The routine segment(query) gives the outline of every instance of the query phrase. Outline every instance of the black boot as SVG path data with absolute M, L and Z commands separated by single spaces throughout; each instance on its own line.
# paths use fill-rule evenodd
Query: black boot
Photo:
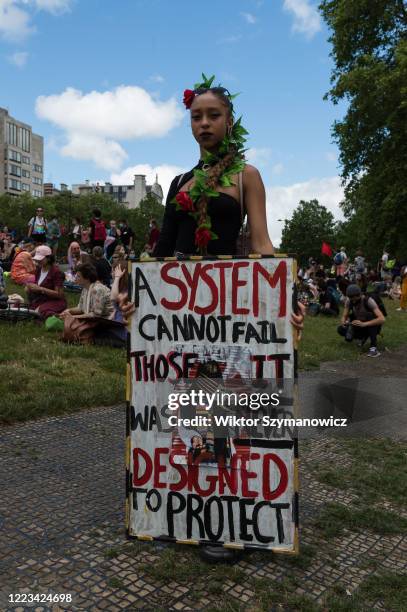
M 223 547 L 224 546 L 217 546 L 205 545 L 200 548 L 200 555 L 202 559 L 208 562 L 213 563 L 234 563 L 238 561 L 241 556 L 241 551 Z

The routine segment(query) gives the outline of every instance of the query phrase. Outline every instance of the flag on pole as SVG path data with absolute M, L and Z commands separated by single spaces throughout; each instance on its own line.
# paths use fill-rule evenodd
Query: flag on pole
M 324 242 L 322 244 L 321 250 L 321 254 L 324 254 L 328 256 L 328 257 L 332 257 L 333 252 L 331 247 L 328 243 Z

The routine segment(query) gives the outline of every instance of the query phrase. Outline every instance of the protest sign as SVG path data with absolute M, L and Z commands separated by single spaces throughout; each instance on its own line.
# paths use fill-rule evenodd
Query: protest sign
M 298 552 L 298 502 L 297 441 L 293 431 L 283 420 L 294 416 L 296 392 L 296 348 L 291 322 L 296 264 L 294 260 L 284 257 L 261 256 L 246 258 L 221 257 L 215 258 L 192 257 L 181 260 L 170 258 L 139 261 L 130 263 L 130 294 L 137 311 L 132 317 L 128 349 L 126 476 L 126 520 L 128 535 L 146 540 L 156 539 L 193 544 L 211 543 L 236 548 L 258 548 L 281 552 Z

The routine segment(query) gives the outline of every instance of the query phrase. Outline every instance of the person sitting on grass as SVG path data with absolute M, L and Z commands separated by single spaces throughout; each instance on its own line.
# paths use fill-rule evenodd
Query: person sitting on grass
M 67 254 L 68 270 L 66 274 L 66 280 L 70 282 L 75 282 L 77 268 L 80 264 L 89 262 L 89 255 L 84 251 L 82 251 L 79 243 L 74 241 L 70 243 Z
M 328 316 L 337 316 L 339 313 L 339 305 L 335 296 L 334 290 L 329 286 L 326 281 L 322 279 L 318 279 L 318 285 L 320 293 L 319 296 L 319 300 L 320 308 L 319 313 Z
M 55 263 L 55 258 L 50 247 L 42 245 L 37 247 L 33 259 L 37 265 L 35 277 L 35 283 L 26 283 L 26 290 L 29 298 L 30 308 L 35 310 L 44 320 L 49 317 L 62 312 L 66 307 L 66 302 L 63 289 L 64 275 Z
M 110 296 L 110 289 L 101 283 L 97 278 L 97 273 L 95 267 L 90 263 L 79 264 L 77 271 L 77 282 L 82 288 L 80 299 L 77 307 L 65 309 L 61 314 L 61 318 L 65 319 L 69 315 L 79 318 L 88 320 L 97 319 L 95 327 L 93 329 L 93 336 L 92 340 L 94 344 L 111 346 L 121 348 L 125 346 L 124 342 L 120 337 L 120 333 L 121 328 L 120 323 L 114 322 L 114 310 Z
M 20 244 L 19 251 L 15 256 L 12 262 L 10 275 L 12 280 L 19 285 L 25 285 L 28 283 L 35 283 L 35 274 L 36 268 L 32 256 L 35 246 L 31 240 Z
M 112 268 L 110 264 L 104 256 L 104 252 L 102 247 L 97 246 L 92 249 L 92 259 L 91 263 L 95 266 L 98 276 L 98 280 L 108 287 L 112 286 L 111 285 L 112 279 Z
M 345 337 L 346 342 L 351 342 L 355 337 L 359 346 L 363 346 L 367 339 L 370 338 L 370 348 L 368 354 L 369 357 L 378 357 L 380 354 L 377 348 L 377 336 L 381 329 L 382 324 L 385 322 L 385 317 L 374 299 L 363 294 L 358 285 L 353 284 L 348 286 L 346 293 L 347 298 L 345 302 L 341 323 L 337 330 L 340 335 Z
M 394 280 L 390 289 L 388 293 L 388 297 L 393 300 L 397 300 L 396 301 L 400 300 L 401 294 L 401 277 L 397 276 Z

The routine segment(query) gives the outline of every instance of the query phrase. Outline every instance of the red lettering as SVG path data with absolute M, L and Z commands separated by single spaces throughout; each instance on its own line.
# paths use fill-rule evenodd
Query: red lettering
M 198 306 L 195 307 L 195 312 L 202 315 L 208 314 L 212 312 L 216 309 L 218 302 L 218 292 L 216 284 L 213 278 L 208 274 L 208 270 L 214 269 L 212 264 L 207 264 L 202 267 L 201 274 L 202 279 L 208 286 L 210 288 L 212 301 L 208 305 L 204 307 Z M 207 292 L 203 291 L 201 292 L 205 294 Z
M 173 452 L 169 458 L 169 462 L 172 467 L 176 469 L 181 479 L 176 483 L 170 483 L 169 488 L 173 491 L 180 491 L 186 486 L 188 479 L 188 475 L 186 470 L 184 466 L 180 464 L 174 462 L 174 455 L 178 455 L 178 452 Z
M 249 314 L 249 308 L 238 308 L 237 304 L 238 300 L 237 301 L 238 288 L 248 285 L 246 280 L 239 280 L 239 272 L 240 268 L 245 268 L 249 266 L 249 262 L 238 262 L 233 265 L 232 276 L 232 313 L 236 315 L 237 314 Z
M 242 466 L 241 471 L 242 493 L 242 497 L 249 498 L 258 496 L 258 492 L 250 490 L 248 480 L 252 479 L 257 478 L 257 473 L 252 471 L 248 471 L 246 466 L 248 461 L 253 460 L 257 460 L 261 457 L 258 453 L 250 454 L 250 457 L 241 456 L 241 464 Z
M 167 488 L 167 483 L 160 482 L 160 473 L 166 472 L 168 466 L 160 464 L 160 455 L 169 453 L 169 448 L 156 448 L 154 455 L 154 475 L 153 486 L 156 488 Z
M 164 264 L 161 268 L 161 279 L 166 283 L 170 285 L 175 285 L 180 291 L 181 296 L 179 302 L 173 302 L 166 299 L 168 298 L 162 298 L 161 303 L 163 307 L 172 310 L 178 310 L 184 307 L 187 302 L 188 296 L 188 292 L 187 288 L 181 279 L 174 277 L 169 276 L 169 271 L 175 268 L 179 268 L 179 264 L 177 262 Z
M 225 462 L 220 460 L 218 468 L 219 492 L 220 495 L 224 494 L 226 485 L 232 495 L 236 495 L 238 487 L 237 479 L 238 473 L 237 467 L 238 455 L 234 454 L 231 459 L 230 472 L 224 464 Z
M 265 500 L 272 500 L 277 498 L 283 494 L 287 487 L 288 483 L 288 473 L 286 465 L 280 457 L 273 453 L 264 454 L 263 465 L 263 496 Z M 279 483 L 274 490 L 270 490 L 270 465 L 271 461 L 275 464 L 280 473 L 280 478 Z
M 252 297 L 253 311 L 253 316 L 255 317 L 259 316 L 259 274 L 263 276 L 267 281 L 271 288 L 275 288 L 280 281 L 280 290 L 279 317 L 286 317 L 286 304 L 287 298 L 286 293 L 287 271 L 286 261 L 281 261 L 278 265 L 273 275 L 257 261 L 253 263 L 253 293 Z
M 151 476 L 153 468 L 153 464 L 151 459 L 147 452 L 140 448 L 134 448 L 133 451 L 133 482 L 134 486 L 139 487 L 147 483 Z M 139 471 L 140 465 L 139 460 L 139 456 L 143 458 L 145 463 L 145 470 L 143 475 L 139 476 Z
M 220 314 L 223 315 L 225 314 L 226 297 L 225 284 L 225 269 L 232 268 L 233 266 L 233 262 L 218 262 L 214 264 L 214 268 L 219 268 L 219 298 Z

